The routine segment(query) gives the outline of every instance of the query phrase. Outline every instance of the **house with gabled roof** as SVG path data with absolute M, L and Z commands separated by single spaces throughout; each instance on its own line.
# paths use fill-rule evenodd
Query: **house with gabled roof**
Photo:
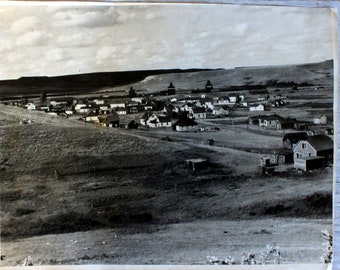
M 294 128 L 294 124 L 296 123 L 296 119 L 285 118 L 281 116 L 276 114 L 271 114 L 273 115 L 262 115 L 258 117 L 259 122 L 259 126 L 268 129 L 273 129 L 280 130 L 285 129 Z
M 263 111 L 265 110 L 265 106 L 262 104 L 256 104 L 258 105 L 253 105 L 249 107 L 249 111 Z
M 197 129 L 198 123 L 192 119 L 183 117 L 184 118 L 180 118 L 175 124 L 174 122 L 173 129 L 176 131 L 182 132 L 189 131 L 196 131 Z
M 306 139 L 305 140 L 301 140 L 297 143 L 293 149 L 294 155 L 294 159 L 296 158 L 307 157 L 322 157 L 327 160 L 331 160 L 333 158 L 334 144 L 333 140 L 329 137 L 327 135 L 321 134 L 320 135 L 310 136 Z
M 98 123 L 99 123 L 99 114 L 94 110 L 92 111 L 90 111 L 87 115 L 86 114 L 83 118 L 85 122 Z
M 220 116 L 228 116 L 229 114 L 229 108 L 226 106 L 214 106 L 214 108 L 212 112 L 213 115 Z
M 120 122 L 119 115 L 115 112 L 108 114 L 101 114 L 98 116 L 99 122 L 100 123 L 105 126 L 108 127 L 119 127 L 119 120 Z
M 206 117 L 206 109 L 203 107 L 194 107 L 192 108 L 192 112 L 191 114 L 193 119 L 205 119 Z
M 155 113 L 147 112 L 141 117 L 140 122 L 143 125 L 148 126 L 152 128 L 167 127 L 171 127 L 172 122 L 170 117 L 156 115 Z

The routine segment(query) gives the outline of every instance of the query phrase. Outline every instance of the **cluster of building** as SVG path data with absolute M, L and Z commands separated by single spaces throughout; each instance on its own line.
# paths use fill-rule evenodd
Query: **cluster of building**
M 128 127 L 132 126 L 135 128 L 139 125 L 146 126 L 151 128 L 172 127 L 178 131 L 189 131 L 198 129 L 197 119 L 206 119 L 208 114 L 214 117 L 224 117 L 229 116 L 231 110 L 238 108 L 247 108 L 247 103 L 244 94 L 229 94 L 224 96 L 214 97 L 208 97 L 205 93 L 198 97 L 186 96 L 178 100 L 175 96 L 177 90 L 171 81 L 166 91 L 160 91 L 160 95 L 165 94 L 172 97 L 165 101 L 157 98 L 151 95 L 145 96 L 137 96 L 136 92 L 130 89 L 129 96 L 117 98 L 106 96 L 102 96 L 94 98 L 86 97 L 87 98 L 60 97 L 47 100 L 45 95 L 41 95 L 39 102 L 28 102 L 27 98 L 9 103 L 11 105 L 23 107 L 29 110 L 40 110 L 52 115 L 59 115 L 67 117 L 75 117 L 87 123 L 101 124 L 110 127 Z M 136 114 L 145 112 L 142 117 L 136 116 L 133 122 L 126 123 L 124 116 L 130 114 Z M 212 84 L 208 79 L 204 89 L 206 93 L 210 93 L 214 89 Z
M 166 91 L 160 91 L 158 95 L 168 95 L 167 99 L 162 98 L 158 99 L 156 95 L 140 96 L 131 88 L 128 96 L 117 98 L 107 96 L 79 98 L 68 97 L 52 98 L 48 102 L 45 95 L 41 95 L 39 105 L 25 99 L 11 102 L 10 105 L 20 106 L 32 110 L 40 110 L 53 115 L 61 115 L 67 117 L 75 117 L 84 122 L 102 125 L 108 127 L 115 127 L 135 129 L 140 127 L 155 128 L 171 128 L 175 131 L 186 132 L 202 130 L 198 120 L 217 117 L 228 117 L 234 111 L 243 111 L 245 115 L 251 115 L 248 119 L 248 126 L 257 126 L 262 129 L 269 130 L 295 130 L 294 133 L 288 133 L 284 135 L 283 142 L 284 147 L 277 152 L 273 157 L 262 157 L 262 168 L 270 170 L 277 164 L 294 164 L 294 167 L 304 170 L 321 167 L 328 161 L 333 159 L 333 141 L 328 135 L 333 135 L 332 125 L 328 125 L 327 116 L 323 114 L 319 115 L 308 121 L 301 121 L 294 118 L 287 118 L 275 113 L 269 114 L 260 113 L 271 107 L 277 107 L 284 106 L 286 97 L 279 94 L 272 97 L 268 95 L 258 96 L 256 100 L 252 96 L 252 102 L 247 101 L 244 93 L 220 93 L 216 95 L 210 94 L 214 89 L 211 82 L 207 81 L 203 90 L 192 96 L 176 95 L 176 88 L 171 81 Z M 136 114 L 135 117 L 125 117 L 131 114 Z
M 327 118 L 326 114 L 321 114 L 316 116 L 309 121 L 302 121 L 295 118 L 286 118 L 274 113 L 275 114 L 258 115 L 249 117 L 249 125 L 257 125 L 264 129 L 273 130 L 277 130 L 294 129 L 298 131 L 306 131 L 310 135 L 325 134 L 329 135 L 333 135 L 333 128 L 328 125 Z
M 306 171 L 324 167 L 327 162 L 333 162 L 334 142 L 330 137 L 324 134 L 311 135 L 306 132 L 295 132 L 285 134 L 282 140 L 283 144 L 283 148 L 276 151 L 276 153 L 270 156 L 265 156 L 261 158 L 261 164 L 264 171 L 273 172 L 276 166 L 283 164 L 294 164 L 294 168 Z

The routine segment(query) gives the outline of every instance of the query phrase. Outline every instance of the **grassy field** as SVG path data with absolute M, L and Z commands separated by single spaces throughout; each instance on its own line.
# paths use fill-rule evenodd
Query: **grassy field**
M 318 262 L 322 251 L 321 229 L 329 228 L 331 224 L 332 186 L 332 166 L 301 175 L 291 170 L 268 177 L 260 176 L 259 159 L 265 151 L 281 146 L 282 134 L 271 135 L 240 125 L 231 126 L 223 123 L 205 122 L 206 126 L 218 126 L 221 130 L 210 132 L 184 134 L 174 132 L 170 129 L 150 131 L 101 128 L 71 120 L 2 105 L 0 114 L 1 150 L 1 219 L 2 253 L 6 256 L 1 265 L 18 265 L 30 254 L 36 264 L 118 263 L 127 264 L 159 263 L 190 264 L 205 263 L 205 256 L 214 255 L 218 256 L 231 255 L 239 257 L 246 252 L 260 252 L 268 243 L 275 242 L 283 247 L 284 263 L 299 262 L 302 258 L 307 262 Z M 197 157 L 209 159 L 210 167 L 200 171 L 192 171 L 183 165 L 183 160 Z M 31 124 L 22 125 L 18 124 L 23 118 L 32 120 Z M 217 143 L 210 147 L 206 141 L 212 137 Z

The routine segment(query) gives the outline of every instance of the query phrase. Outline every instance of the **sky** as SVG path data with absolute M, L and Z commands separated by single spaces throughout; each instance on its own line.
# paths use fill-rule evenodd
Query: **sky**
M 239 66 L 259 66 L 310 63 L 333 59 L 332 22 L 331 10 L 324 8 L 308 8 L 230 5 L 174 4 L 85 4 L 48 3 L 22 4 L 4 2 L 0 6 L 0 80 L 13 79 L 25 76 L 53 76 L 94 72 L 182 68 L 231 68 Z

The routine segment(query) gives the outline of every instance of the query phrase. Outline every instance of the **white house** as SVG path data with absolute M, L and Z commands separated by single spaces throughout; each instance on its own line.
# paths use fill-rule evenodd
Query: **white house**
M 67 115 L 73 115 L 73 110 L 71 109 L 66 109 L 65 112 Z
M 213 115 L 222 116 L 227 116 L 229 115 L 229 111 L 227 107 L 223 106 L 214 106 L 214 108 L 212 112 Z
M 174 130 L 181 132 L 185 132 L 196 131 L 198 126 L 197 122 L 194 121 L 194 120 L 187 118 L 180 118 L 174 125 Z
M 89 113 L 92 109 L 92 108 L 85 106 L 83 107 L 82 107 L 77 111 L 80 113 Z
M 30 110 L 36 110 L 36 107 L 34 103 L 28 103 L 26 106 L 27 109 Z
M 194 107 L 193 109 L 192 107 L 192 117 L 195 119 L 205 119 L 206 117 L 206 111 L 204 107 L 202 108 L 198 107 Z
M 156 114 L 152 113 L 147 113 L 143 115 L 144 116 L 140 119 L 140 123 L 143 125 L 149 126 L 151 128 L 170 127 L 171 127 L 171 119 L 167 117 L 163 116 L 157 116 Z
M 76 104 L 75 107 L 75 111 L 80 112 L 80 109 L 88 106 L 85 104 Z
M 235 104 L 237 101 L 238 96 L 236 95 L 229 95 L 228 99 L 229 97 L 229 101 L 231 104 Z
M 99 116 L 96 112 L 92 111 L 90 113 L 83 117 L 83 118 L 85 121 L 86 122 L 99 123 Z
M 111 105 L 110 103 L 110 108 L 114 109 L 119 108 L 125 108 L 126 106 L 126 104 L 124 103 L 112 103 Z
M 219 97 L 216 103 L 218 105 L 228 105 L 233 104 L 232 101 L 231 103 L 228 97 Z
M 126 115 L 127 113 L 127 109 L 124 107 L 125 108 L 121 107 L 117 107 L 116 109 L 115 107 L 115 112 L 119 115 Z
M 105 112 L 110 111 L 109 105 L 102 105 L 98 108 L 102 111 Z
M 94 102 L 94 103 L 98 105 L 102 105 L 106 103 L 105 102 L 104 100 L 95 99 Z
M 147 104 L 146 103 L 146 101 L 144 97 L 135 97 L 131 98 L 131 101 L 134 102 L 139 103 L 143 105 Z
M 186 104 L 180 107 L 180 111 L 185 112 L 193 113 L 192 112 L 192 107 Z
M 61 105 L 67 105 L 67 101 L 57 100 L 52 100 L 50 101 L 50 105 L 52 105 L 54 107 L 59 105 L 63 106 Z
M 320 115 L 316 117 L 315 117 L 313 122 L 315 123 L 313 124 L 326 124 L 327 122 L 327 117 L 324 115 Z
M 334 143 L 332 139 L 325 135 L 321 134 L 319 135 L 311 136 L 304 140 L 300 140 L 294 147 L 293 149 L 294 155 L 294 159 L 296 158 L 316 156 L 322 157 L 326 159 L 331 159 L 333 156 Z
M 249 109 L 249 111 L 264 111 L 265 110 L 265 106 L 262 104 L 261 104 L 254 106 L 250 106 Z

